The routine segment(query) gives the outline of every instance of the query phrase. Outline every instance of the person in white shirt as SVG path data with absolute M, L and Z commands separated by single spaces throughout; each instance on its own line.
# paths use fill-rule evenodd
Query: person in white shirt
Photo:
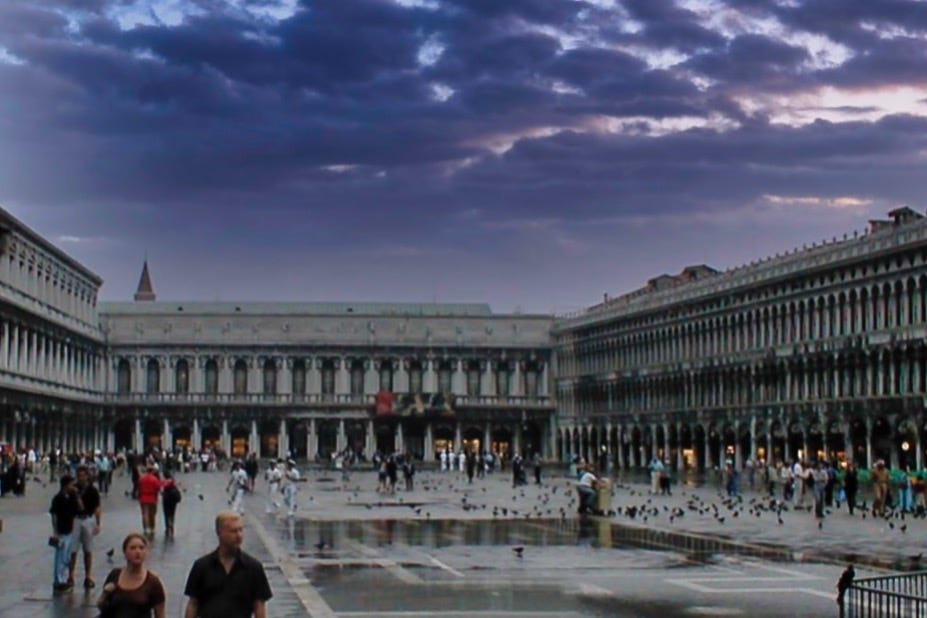
M 286 471 L 284 476 L 286 483 L 284 487 L 284 503 L 288 511 L 287 516 L 291 517 L 295 516 L 298 504 L 297 498 L 298 488 L 297 483 L 303 482 L 293 460 L 286 461 Z
M 277 462 L 271 461 L 268 468 L 265 471 L 265 479 L 268 484 L 268 495 L 266 509 L 267 514 L 276 513 L 279 507 L 277 500 L 277 495 L 279 492 L 283 474 L 277 466 Z
M 592 471 L 591 467 L 586 467 L 581 474 L 577 487 L 580 498 L 579 513 L 594 512 L 595 508 L 599 480 Z
M 239 462 L 234 462 L 230 479 L 226 489 L 228 490 L 234 486 L 233 492 L 233 496 L 230 502 L 232 509 L 240 514 L 243 513 L 242 501 L 245 490 L 249 483 L 247 474 Z

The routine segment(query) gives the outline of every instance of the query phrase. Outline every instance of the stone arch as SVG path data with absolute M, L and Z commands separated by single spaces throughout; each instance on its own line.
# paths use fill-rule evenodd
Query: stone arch
M 189 364 L 187 360 L 183 358 L 176 360 L 174 369 L 175 377 L 175 392 L 178 394 L 185 394 L 189 393 L 189 376 L 190 378 Z
M 895 432 L 894 451 L 897 455 L 898 461 L 898 467 L 903 470 L 907 469 L 912 470 L 916 469 L 917 455 L 917 446 L 919 442 L 918 435 L 918 424 L 914 418 L 906 417 L 899 422 Z
M 146 365 L 146 393 L 151 394 L 156 394 L 160 392 L 160 362 L 154 358 L 150 358 Z
M 117 367 L 117 392 L 122 395 L 126 395 L 132 392 L 132 374 L 131 365 L 125 357 L 119 360 Z

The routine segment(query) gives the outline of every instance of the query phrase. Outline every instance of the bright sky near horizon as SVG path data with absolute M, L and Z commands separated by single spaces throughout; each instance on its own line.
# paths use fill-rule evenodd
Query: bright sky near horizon
M 848 232 L 900 205 L 927 210 L 927 2 L 918 0 L 274 0 L 5 0 L 0 3 L 0 204 L 104 278 L 103 299 L 129 300 L 147 254 L 158 298 L 174 300 L 336 300 L 489 302 L 496 311 L 565 312 L 635 288 L 651 277 L 699 262 L 724 268 Z

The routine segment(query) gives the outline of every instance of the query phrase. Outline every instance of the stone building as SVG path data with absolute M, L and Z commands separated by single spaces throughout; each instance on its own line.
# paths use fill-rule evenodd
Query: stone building
M 325 457 L 348 447 L 358 452 L 408 452 L 430 459 L 441 449 L 507 452 L 537 452 L 552 457 L 556 427 L 548 386 L 550 373 L 549 316 L 496 315 L 484 304 L 256 303 L 194 303 L 138 302 L 101 304 L 101 325 L 107 341 L 107 406 L 115 416 L 110 447 L 140 450 L 151 446 L 219 446 L 237 456 L 252 450 L 266 457 L 288 453 L 297 458 Z M 145 274 L 137 297 L 154 298 L 149 279 Z
M 894 466 L 924 464 L 927 378 L 927 220 L 908 207 L 889 212 L 889 220 L 871 221 L 868 232 L 768 258 L 722 273 L 703 266 L 686 268 L 679 276 L 659 276 L 642 289 L 557 320 L 552 330 L 558 369 L 555 381 L 559 417 L 558 452 L 563 459 L 574 454 L 608 462 L 619 468 L 645 466 L 656 455 L 677 468 L 712 468 L 730 461 L 739 466 L 750 460 L 851 458 L 866 467 L 879 457 Z
M 100 278 L 6 212 L 0 209 L 0 443 L 22 447 L 32 446 L 45 450 L 56 444 L 71 450 L 104 443 L 107 420 L 104 403 L 105 377 L 105 345 L 97 312 L 97 293 L 102 282 Z

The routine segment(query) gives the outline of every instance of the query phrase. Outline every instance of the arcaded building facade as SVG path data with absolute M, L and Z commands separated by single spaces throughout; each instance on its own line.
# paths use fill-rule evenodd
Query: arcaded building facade
M 558 451 L 561 458 L 578 455 L 623 468 L 645 466 L 656 455 L 676 468 L 702 469 L 759 460 L 852 459 L 864 467 L 880 457 L 894 467 L 924 464 L 927 379 L 927 219 L 905 207 L 890 213 L 888 220 L 870 222 L 869 232 L 761 260 L 720 274 L 705 266 L 687 268 L 679 275 L 657 277 L 644 288 L 557 321 L 553 329 L 558 370 L 555 382 L 559 416 Z
M 218 447 L 237 457 L 251 451 L 266 457 L 288 454 L 299 459 L 325 458 L 347 449 L 369 456 L 376 452 L 407 452 L 430 461 L 439 450 L 490 450 L 506 454 L 539 452 L 554 457 L 556 425 L 550 394 L 550 317 L 494 314 L 484 304 L 262 303 L 154 303 L 148 274 L 144 275 L 136 302 L 101 305 L 101 324 L 107 340 L 107 407 L 113 416 L 112 447 L 140 450 L 151 447 Z
M 0 444 L 21 447 L 31 446 L 45 450 L 56 444 L 71 451 L 105 443 L 108 420 L 104 406 L 105 376 L 105 345 L 97 312 L 97 294 L 102 282 L 100 278 L 6 212 L 0 209 Z

